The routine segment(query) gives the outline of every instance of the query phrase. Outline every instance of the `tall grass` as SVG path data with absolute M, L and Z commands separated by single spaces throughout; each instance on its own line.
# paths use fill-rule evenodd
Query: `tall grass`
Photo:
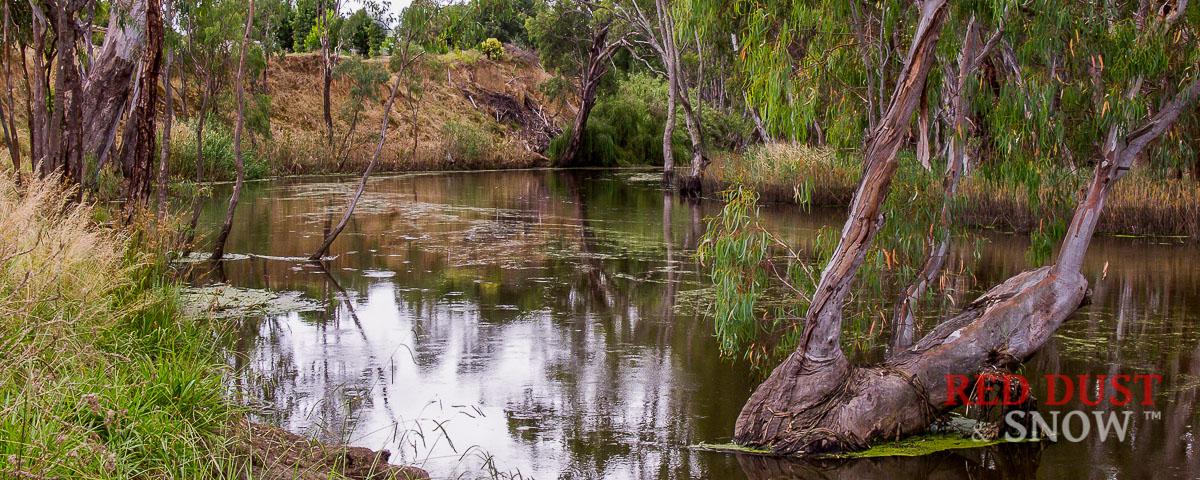
M 7 175 L 0 179 L 0 353 L 5 365 L 0 371 L 0 476 L 14 478 L 190 478 L 230 476 L 235 471 L 223 430 L 237 414 L 224 397 L 221 357 L 208 327 L 177 314 L 177 288 L 163 280 L 162 265 L 143 253 L 150 236 L 109 231 L 96 226 L 91 207 L 65 203 L 66 196 L 54 180 L 30 180 L 20 187 Z
M 849 204 L 861 170 L 861 161 L 855 155 L 843 154 L 830 149 L 788 144 L 773 144 L 754 148 L 744 154 L 728 154 L 718 157 L 711 168 L 711 187 L 716 190 L 733 183 L 747 184 L 759 193 L 763 200 L 842 206 Z M 954 215 L 958 224 L 1021 232 L 1037 231 L 1048 218 L 1066 218 L 1073 207 L 1072 193 L 1091 172 L 1070 173 L 1058 166 L 1031 172 L 1008 173 L 978 169 L 962 180 Z M 1111 234 L 1187 236 L 1200 239 L 1200 183 L 1192 179 L 1169 179 L 1145 169 L 1135 171 L 1117 183 L 1105 206 L 1098 227 L 1099 232 Z M 940 194 L 940 171 L 924 172 L 909 159 L 904 159 L 893 185 L 893 191 L 927 191 L 935 197 Z

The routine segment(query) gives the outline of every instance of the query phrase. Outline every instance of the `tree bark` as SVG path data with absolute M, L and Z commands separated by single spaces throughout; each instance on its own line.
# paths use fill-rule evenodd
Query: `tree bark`
M 1098 165 L 1085 197 L 1079 202 L 1056 264 L 1016 275 L 992 289 L 932 331 L 920 341 L 876 366 L 850 367 L 837 344 L 840 326 L 823 323 L 830 318 L 840 319 L 840 290 L 848 281 L 843 271 L 852 275 L 857 266 L 842 260 L 844 245 L 839 245 L 816 291 L 802 344 L 754 393 L 737 420 L 734 439 L 740 443 L 768 447 L 781 454 L 806 454 L 862 448 L 874 441 L 918 433 L 947 410 L 947 374 L 974 375 L 988 368 L 1008 369 L 1034 354 L 1084 299 L 1088 284 L 1079 269 L 1108 192 L 1150 142 L 1162 135 L 1200 93 L 1200 78 L 1194 79 L 1144 125 L 1122 139 L 1111 129 L 1103 149 L 1104 158 Z M 870 155 L 888 145 L 879 143 L 883 136 L 904 136 L 898 131 L 887 132 L 897 112 L 909 119 L 916 96 L 901 93 L 925 82 L 913 76 L 913 61 L 908 61 L 897 85 L 893 100 L 881 122 L 882 130 L 872 133 L 862 182 L 842 239 L 867 244 L 873 232 L 856 224 L 879 225 L 882 219 L 861 208 L 861 200 L 879 189 L 873 186 L 890 179 L 891 173 L 879 166 L 883 158 Z M 945 2 L 926 2 L 912 51 L 923 50 L 928 27 L 936 22 Z
M 600 80 L 607 71 L 608 67 L 607 63 L 620 45 L 620 42 L 609 42 L 608 39 L 611 23 L 604 23 L 593 31 L 592 38 L 587 54 L 587 60 L 579 79 L 579 87 L 580 107 L 575 117 L 570 137 L 565 148 L 557 160 L 560 165 L 567 166 L 577 165 L 582 162 L 577 157 L 582 144 L 583 135 L 590 112 L 595 104 L 597 89 Z
M 132 144 L 126 143 L 123 148 L 132 150 L 128 153 L 122 155 L 125 162 L 122 169 L 126 180 L 125 195 L 127 212 L 130 216 L 134 210 L 145 203 L 149 198 L 153 171 L 156 136 L 156 119 L 158 103 L 158 82 L 161 69 L 162 57 L 163 25 L 159 0 L 146 0 L 145 36 L 147 42 L 144 49 L 141 68 L 138 99 L 126 125 L 126 129 L 132 129 Z
M 105 157 L 112 142 L 105 142 L 119 122 L 133 84 L 132 79 L 146 41 L 147 0 L 114 1 L 114 7 L 110 15 L 104 41 L 89 71 L 84 86 L 84 92 L 81 110 L 83 117 L 89 120 L 83 135 L 84 153 L 97 159 Z
M 739 414 L 735 429 L 735 440 L 742 444 L 765 446 L 787 453 L 812 452 L 829 449 L 861 447 L 872 436 L 861 430 L 848 431 L 848 437 L 835 429 L 853 426 L 827 422 L 823 410 L 830 407 L 826 400 L 844 387 L 852 371 L 840 348 L 842 307 L 851 285 L 883 220 L 881 209 L 897 167 L 896 153 L 906 138 L 910 121 L 924 88 L 946 12 L 946 0 L 927 0 L 920 5 L 921 17 L 902 71 L 889 105 L 877 128 L 871 132 L 864 157 L 864 170 L 839 243 L 822 274 L 806 315 L 805 330 L 796 351 L 757 388 Z M 832 436 L 815 433 L 834 428 Z
M 245 68 L 247 49 L 253 23 L 254 11 L 254 0 L 248 0 L 247 16 L 241 44 L 241 48 L 235 81 L 237 110 L 235 126 L 233 136 L 236 176 L 234 187 L 230 197 L 226 214 L 223 225 L 216 239 L 211 257 L 212 260 L 221 260 L 224 255 L 225 245 L 231 230 L 234 216 L 244 182 L 245 172 L 242 150 L 242 138 L 245 120 L 244 112 L 245 102 Z

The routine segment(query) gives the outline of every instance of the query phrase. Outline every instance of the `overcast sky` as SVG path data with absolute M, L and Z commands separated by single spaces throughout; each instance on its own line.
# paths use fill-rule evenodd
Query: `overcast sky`
M 411 0 L 383 0 L 389 2 L 389 11 L 393 18 L 398 18 L 399 12 L 411 2 Z M 345 0 L 343 3 L 343 13 L 351 13 L 359 9 L 363 3 L 361 0 Z

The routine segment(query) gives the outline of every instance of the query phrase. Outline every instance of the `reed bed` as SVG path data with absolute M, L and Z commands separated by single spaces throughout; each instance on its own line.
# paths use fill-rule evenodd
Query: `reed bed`
M 741 155 L 727 154 L 716 159 L 710 171 L 709 189 L 721 189 L 733 183 L 745 183 L 760 193 L 763 200 L 830 206 L 849 205 L 861 171 L 861 162 L 856 156 L 844 154 L 828 149 L 793 145 L 767 145 Z M 1098 226 L 1099 233 L 1117 235 L 1176 236 L 1200 239 L 1200 182 L 1194 179 L 1164 179 L 1150 171 L 1137 170 L 1118 182 L 1108 200 Z M 956 216 L 962 225 L 1025 233 L 1036 229 L 1048 218 L 1067 218 L 1074 202 L 1053 202 L 1053 198 L 1064 194 L 1063 189 L 1078 188 L 1090 173 L 1084 174 L 1061 173 L 1059 181 L 1043 181 L 1031 192 L 1026 183 L 986 177 L 976 172 L 963 180 L 956 205 Z M 940 175 L 905 167 L 898 174 L 892 190 L 915 191 L 928 189 L 913 182 L 924 182 L 935 187 L 940 184 Z M 912 164 L 911 158 L 901 162 Z

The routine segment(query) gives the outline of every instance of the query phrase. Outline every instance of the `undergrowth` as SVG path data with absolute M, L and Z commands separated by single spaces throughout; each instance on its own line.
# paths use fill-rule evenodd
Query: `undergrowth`
M 178 287 L 165 279 L 157 237 L 148 225 L 118 232 L 97 226 L 92 207 L 66 203 L 64 192 L 54 180 L 28 180 L 20 187 L 7 174 L 0 179 L 0 353 L 6 365 L 0 371 L 0 475 L 18 478 L 172 478 L 233 477 L 237 468 L 224 431 L 238 413 L 224 397 L 222 362 L 213 330 L 205 322 L 189 320 L 177 313 Z

